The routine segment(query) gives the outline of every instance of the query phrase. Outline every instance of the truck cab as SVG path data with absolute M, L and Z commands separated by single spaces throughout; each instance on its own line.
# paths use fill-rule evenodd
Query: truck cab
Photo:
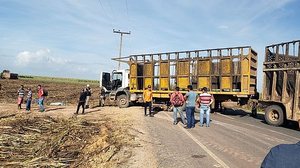
M 129 105 L 129 99 L 130 95 L 129 90 L 128 84 L 129 86 L 129 70 L 125 69 L 126 70 L 113 70 L 111 73 L 107 72 L 102 72 L 100 76 L 100 86 L 101 90 L 100 97 L 100 102 L 103 102 L 103 105 L 117 105 L 122 108 L 123 107 L 128 107 Z

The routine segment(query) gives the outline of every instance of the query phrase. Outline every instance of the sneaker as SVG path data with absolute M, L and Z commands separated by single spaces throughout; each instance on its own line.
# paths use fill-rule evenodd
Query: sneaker
M 150 114 L 150 117 L 154 117 L 154 115 L 152 114 Z
M 201 127 L 203 127 L 203 124 L 198 125 Z
M 74 115 L 78 115 L 78 113 L 74 113 Z
M 177 122 L 173 122 L 173 125 L 177 125 Z

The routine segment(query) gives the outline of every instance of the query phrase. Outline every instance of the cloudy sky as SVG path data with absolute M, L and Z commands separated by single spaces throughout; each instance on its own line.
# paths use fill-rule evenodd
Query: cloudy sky
M 67 77 L 91 79 L 98 79 L 100 71 L 111 71 L 117 67 L 117 63 L 109 59 L 118 56 L 119 35 L 113 34 L 112 29 L 119 29 L 123 31 L 131 31 L 132 35 L 124 35 L 123 55 L 172 51 L 251 45 L 259 54 L 259 74 L 262 74 L 262 65 L 264 50 L 264 46 L 279 42 L 300 39 L 299 25 L 300 11 L 300 2 L 296 0 L 259 0 L 255 1 L 249 0 L 200 0 L 166 0 L 162 1 L 156 0 L 28 0 L 0 0 L 0 69 L 9 69 L 20 74 Z M 261 84 L 261 75 L 259 75 L 259 84 Z

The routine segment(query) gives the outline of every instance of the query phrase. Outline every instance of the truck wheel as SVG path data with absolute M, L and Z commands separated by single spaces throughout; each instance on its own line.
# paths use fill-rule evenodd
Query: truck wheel
M 284 117 L 285 119 L 283 111 L 281 107 L 277 105 L 272 105 L 268 107 L 265 110 L 265 121 L 269 124 L 275 126 L 279 126 L 283 124 L 284 122 Z
M 118 104 L 119 108 L 125 108 L 129 107 L 129 101 L 126 95 L 121 95 L 117 97 Z

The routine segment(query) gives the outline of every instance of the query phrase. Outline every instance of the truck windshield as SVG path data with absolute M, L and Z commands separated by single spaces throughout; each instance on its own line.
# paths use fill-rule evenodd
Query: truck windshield
M 113 73 L 112 79 L 115 80 L 120 79 L 118 80 L 122 80 L 122 73 L 120 72 L 118 73 Z

